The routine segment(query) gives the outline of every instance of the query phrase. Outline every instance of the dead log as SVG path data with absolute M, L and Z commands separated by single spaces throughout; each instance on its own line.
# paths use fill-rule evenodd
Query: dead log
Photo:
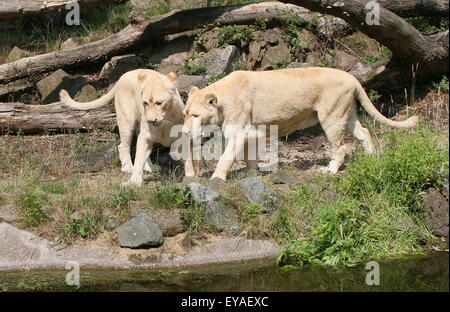
M 441 39 L 439 40 L 435 37 L 422 35 L 418 30 L 396 14 L 385 8 L 379 7 L 379 23 L 371 25 L 366 23 L 366 18 L 369 11 L 365 7 L 369 0 L 290 0 L 288 1 L 283 1 L 303 6 L 313 11 L 331 15 L 341 18 L 375 40 L 389 48 L 393 52 L 393 57 L 402 67 L 405 72 L 411 72 L 412 68 L 417 69 L 416 74 L 418 79 L 424 79 L 437 78 L 448 73 L 449 62 L 448 57 L 448 32 L 436 37 Z
M 66 5 L 77 1 L 80 7 L 87 7 L 99 5 L 108 4 L 122 3 L 127 0 L 51 0 L 47 1 L 25 0 L 2 0 L 0 3 L 0 19 L 5 19 L 31 15 L 38 15 L 61 11 L 66 9 Z
M 36 134 L 48 132 L 67 132 L 74 129 L 87 130 L 96 128 L 114 130 L 116 123 L 114 107 L 109 105 L 100 109 L 88 111 L 80 111 L 72 110 L 61 103 L 57 102 L 52 104 L 44 105 L 27 105 L 20 103 L 0 103 L 0 133 L 13 133 L 22 132 L 25 134 Z
M 7 82 L 34 75 L 53 71 L 61 68 L 66 70 L 88 64 L 106 62 L 110 57 L 121 54 L 144 45 L 154 39 L 161 38 L 167 35 L 191 30 L 213 24 L 219 26 L 234 24 L 251 24 L 262 16 L 269 22 L 278 18 L 288 10 L 311 22 L 318 14 L 294 5 L 279 3 L 268 2 L 255 4 L 221 7 L 193 9 L 173 12 L 155 17 L 148 17 L 141 15 L 133 16 L 133 22 L 120 32 L 101 40 L 84 45 L 71 50 L 53 52 L 26 58 L 6 64 L 0 65 L 0 83 Z
M 436 16 L 443 17 L 447 16 L 449 12 L 449 1 L 447 0 L 385 0 L 378 0 L 381 6 L 389 10 L 399 16 L 404 17 L 432 16 Z

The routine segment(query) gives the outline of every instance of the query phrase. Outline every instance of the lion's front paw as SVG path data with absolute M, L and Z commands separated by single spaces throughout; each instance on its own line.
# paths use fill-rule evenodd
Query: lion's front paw
M 123 167 L 122 165 L 121 171 L 127 173 L 132 173 L 133 169 L 133 166 L 131 165 L 124 165 Z
M 151 167 L 148 163 L 145 163 L 144 170 L 145 171 L 149 173 L 152 173 L 153 171 Z
M 133 176 L 129 179 L 130 180 L 121 184 L 121 185 L 125 187 L 128 186 L 142 186 L 143 182 L 143 179 L 140 177 L 133 177 Z

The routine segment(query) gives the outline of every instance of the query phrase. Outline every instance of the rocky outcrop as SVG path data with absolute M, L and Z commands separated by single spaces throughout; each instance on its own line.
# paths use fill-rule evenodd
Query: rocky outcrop
M 10 52 L 7 58 L 8 63 L 9 62 L 13 62 L 19 60 L 23 58 L 29 57 L 33 55 L 33 53 L 21 49 L 17 47 L 14 47 Z
M 248 55 L 246 56 L 249 68 L 253 70 L 264 70 L 273 69 L 280 64 L 288 64 L 291 60 L 291 51 L 287 43 L 282 39 L 283 35 L 281 29 L 276 28 L 264 31 L 257 31 L 253 32 L 254 39 L 250 42 Z
M 41 97 L 43 104 L 48 104 L 60 101 L 59 100 L 59 92 L 63 89 L 67 90 L 71 97 L 78 101 L 83 102 L 91 101 L 97 99 L 97 92 L 94 87 L 89 84 L 86 79 L 80 76 L 72 76 L 60 69 L 47 77 L 39 81 L 36 85 L 38 91 Z
M 239 55 L 236 47 L 231 45 L 221 48 L 216 48 L 204 54 L 197 59 L 196 63 L 200 64 L 204 64 L 206 68 L 206 76 L 215 76 L 224 75 L 228 74 L 233 71 L 233 63 L 238 60 Z

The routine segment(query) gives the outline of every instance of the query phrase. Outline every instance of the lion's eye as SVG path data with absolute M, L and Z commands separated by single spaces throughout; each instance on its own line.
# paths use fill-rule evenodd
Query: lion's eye
M 196 114 L 192 114 L 192 117 L 196 118 L 200 116 Z
M 150 104 L 146 101 L 144 101 L 143 104 L 144 106 L 148 106 Z
M 159 106 L 160 105 L 164 102 L 161 101 L 157 101 L 156 103 L 155 101 L 155 105 Z

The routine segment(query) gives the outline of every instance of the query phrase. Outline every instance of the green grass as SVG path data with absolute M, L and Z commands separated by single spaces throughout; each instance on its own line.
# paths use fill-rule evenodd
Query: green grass
M 343 196 L 337 202 L 328 202 L 319 194 L 309 189 L 307 185 L 301 185 L 285 199 L 283 214 L 279 214 L 274 224 L 276 239 L 286 245 L 278 258 L 279 265 L 293 265 L 300 266 L 308 264 L 351 266 L 363 261 L 396 257 L 425 251 L 427 246 L 438 242 L 423 224 L 423 214 L 419 205 L 425 189 L 432 186 L 439 187 L 448 175 L 448 142 L 444 143 L 438 133 L 420 128 L 413 131 L 398 130 L 383 136 L 382 141 L 386 144 L 382 153 L 369 155 L 358 151 L 347 164 L 347 173 L 340 176 L 317 178 L 318 183 L 336 190 Z
M 448 29 L 449 27 L 449 21 L 448 17 L 437 17 L 429 16 L 425 17 L 413 17 L 405 18 L 405 20 L 411 24 L 422 33 L 432 33 L 440 31 L 444 31 Z
M 158 186 L 154 188 L 150 191 L 148 196 L 149 200 L 149 207 L 159 209 L 184 208 L 190 204 L 190 198 L 189 191 L 184 187 L 179 188 L 172 184 L 163 184 L 165 185 Z
M 66 189 L 64 183 L 60 182 L 52 181 L 50 182 L 43 182 L 41 185 L 41 190 L 49 194 L 57 194 L 62 195 L 66 193 Z
M 433 82 L 432 85 L 432 86 L 434 89 L 438 89 L 444 91 L 448 93 L 449 91 L 449 81 L 448 77 L 444 75 L 445 76 L 442 76 L 441 80 L 437 82 Z
M 241 40 L 245 40 L 249 41 L 254 39 L 253 32 L 255 27 L 246 25 L 229 25 L 223 27 L 219 29 L 217 36 L 217 45 L 220 47 L 224 47 L 228 45 L 235 45 L 240 46 Z
M 143 10 L 144 14 L 152 16 L 157 15 L 161 15 L 169 12 L 170 10 L 170 5 L 167 1 L 163 0 L 154 0 L 148 8 L 146 8 Z
M 50 203 L 47 195 L 34 191 L 30 191 L 28 190 L 21 193 L 16 200 L 16 204 L 19 210 L 20 214 L 26 227 L 35 227 L 41 224 L 44 220 L 48 219 L 47 207 Z

